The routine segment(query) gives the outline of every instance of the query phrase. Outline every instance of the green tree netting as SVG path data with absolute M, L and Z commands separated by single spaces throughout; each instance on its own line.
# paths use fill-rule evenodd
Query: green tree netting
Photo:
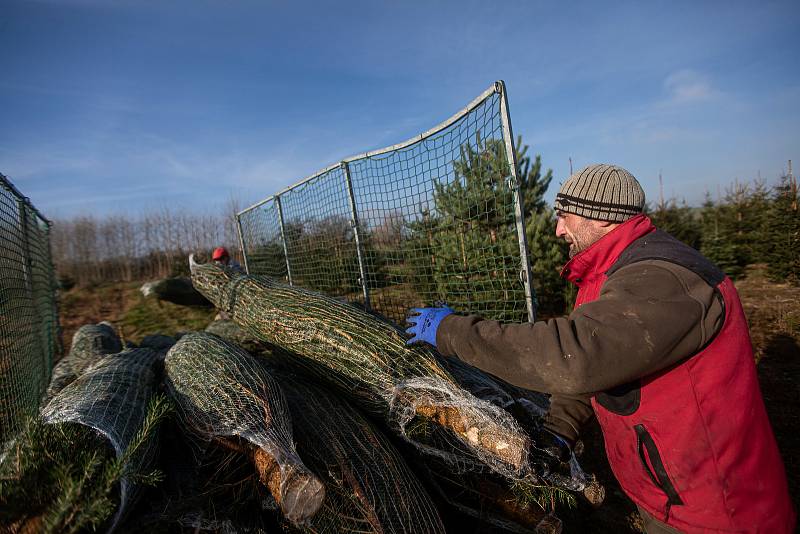
M 352 405 L 339 396 L 314 383 L 306 376 L 270 367 L 270 372 L 279 380 L 289 402 L 298 450 L 308 466 L 322 477 L 327 487 L 326 499 L 319 513 L 313 519 L 306 531 L 316 533 L 387 534 L 394 533 L 421 534 L 444 532 L 444 527 L 431 498 L 407 465 L 405 460 L 385 436 Z
M 43 401 L 43 406 L 66 386 L 80 376 L 86 368 L 95 363 L 104 356 L 117 353 L 123 350 L 122 342 L 111 324 L 106 322 L 95 324 L 83 325 L 75 332 L 69 353 L 57 363 L 52 372 L 52 376 Z
M 50 224 L 6 178 L 0 173 L 0 442 L 21 430 L 22 421 L 36 413 L 48 383 L 54 360 L 61 352 L 57 306 L 55 272 L 52 264 L 50 250 Z
M 105 356 L 89 367 L 79 376 L 56 395 L 42 410 L 42 419 L 48 424 L 77 423 L 93 429 L 111 445 L 118 459 L 130 454 L 131 445 L 136 442 L 146 417 L 148 406 L 156 391 L 157 385 L 155 367 L 159 354 L 149 349 L 133 349 Z M 135 483 L 135 474 L 148 471 L 157 448 L 157 440 L 154 434 L 146 443 L 138 444 L 131 457 L 126 458 L 126 471 L 119 484 L 119 504 L 111 522 L 110 530 L 114 529 L 140 495 L 140 485 Z
M 533 296 L 527 280 L 523 219 L 541 216 L 543 196 L 552 175 L 540 171 L 540 161 L 527 156 L 520 140 L 511 154 L 512 138 L 504 84 L 498 81 L 448 120 L 400 144 L 343 159 L 237 214 L 248 273 L 267 276 L 343 298 L 401 324 L 409 307 L 446 301 L 455 308 L 504 321 L 522 321 L 528 319 Z
M 251 354 L 263 350 L 266 346 L 254 338 L 255 337 L 237 325 L 233 320 L 225 319 L 212 321 L 204 331 L 218 336 L 231 342 L 243 348 Z
M 361 310 L 330 297 L 304 289 L 288 286 L 265 277 L 251 276 L 210 264 L 198 265 L 190 258 L 193 282 L 196 288 L 237 323 L 259 339 L 287 350 L 324 371 L 319 373 L 325 381 L 337 387 L 370 413 L 383 418 L 394 430 L 424 451 L 467 469 L 485 466 L 509 478 L 523 477 L 531 471 L 528 459 L 529 438 L 510 414 L 498 407 L 477 398 L 460 387 L 450 373 L 441 366 L 434 352 L 420 346 L 409 347 L 399 329 Z M 418 440 L 409 435 L 408 425 L 421 417 L 446 431 L 437 433 L 437 442 L 433 444 Z
M 176 402 L 181 423 L 186 430 L 203 441 L 211 442 L 240 451 L 252 459 L 261 481 L 270 491 L 288 520 L 295 524 L 303 524 L 317 512 L 324 499 L 325 491 L 323 484 L 303 463 L 295 450 L 290 416 L 286 402 L 278 384 L 254 358 L 242 349 L 216 336 L 202 332 L 184 335 L 169 351 L 165 359 L 166 383 L 171 396 Z

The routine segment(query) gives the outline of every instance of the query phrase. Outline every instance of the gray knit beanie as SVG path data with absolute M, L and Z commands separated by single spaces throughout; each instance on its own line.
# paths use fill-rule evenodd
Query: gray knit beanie
M 633 175 L 621 167 L 607 164 L 590 165 L 570 176 L 562 186 L 555 199 L 555 209 L 562 212 L 574 214 L 591 219 L 614 222 L 623 222 L 642 212 L 645 204 L 645 196 L 642 187 Z

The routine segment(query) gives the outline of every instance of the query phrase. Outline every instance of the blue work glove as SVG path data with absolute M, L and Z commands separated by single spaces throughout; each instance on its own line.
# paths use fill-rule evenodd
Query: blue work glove
M 443 318 L 455 312 L 451 308 L 444 306 L 445 307 L 425 308 L 412 308 L 407 316 L 406 321 L 410 326 L 405 332 L 413 336 L 407 341 L 407 345 L 419 342 L 427 342 L 436 348 L 436 332 Z
M 534 435 L 534 450 L 531 458 L 531 462 L 534 466 L 537 473 L 541 476 L 547 476 L 551 474 L 558 473 L 563 464 L 569 461 L 572 456 L 572 448 L 565 438 L 556 433 L 543 427 L 539 432 Z

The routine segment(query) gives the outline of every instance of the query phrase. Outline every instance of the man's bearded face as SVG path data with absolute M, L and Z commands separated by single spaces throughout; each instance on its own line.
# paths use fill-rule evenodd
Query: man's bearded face
M 557 221 L 556 236 L 564 239 L 569 245 L 569 257 L 572 258 L 579 253 L 589 247 L 601 238 L 607 233 L 601 225 L 597 224 L 600 222 L 569 213 L 557 212 Z

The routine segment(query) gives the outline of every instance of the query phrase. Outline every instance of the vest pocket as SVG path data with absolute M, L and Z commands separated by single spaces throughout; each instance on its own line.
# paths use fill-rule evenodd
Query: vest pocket
M 595 398 L 599 404 L 609 411 L 618 415 L 631 415 L 637 411 L 640 405 L 641 393 L 641 381 L 637 379 L 629 383 L 620 385 L 605 391 L 597 394 Z
M 684 504 L 673 484 L 668 476 L 660 454 L 652 437 L 642 423 L 634 426 L 637 437 L 638 452 L 642 465 L 653 483 L 663 491 L 667 498 L 666 507 L 666 515 L 668 518 L 671 506 Z

